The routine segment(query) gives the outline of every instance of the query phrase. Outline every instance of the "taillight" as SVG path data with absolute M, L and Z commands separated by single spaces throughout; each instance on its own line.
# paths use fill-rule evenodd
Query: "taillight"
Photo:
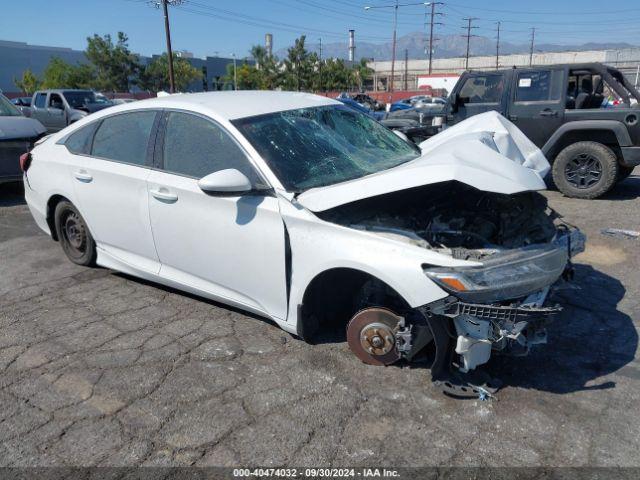
M 30 166 L 32 158 L 31 154 L 30 152 L 26 152 L 21 155 L 19 160 L 20 168 L 22 172 L 26 172 Z

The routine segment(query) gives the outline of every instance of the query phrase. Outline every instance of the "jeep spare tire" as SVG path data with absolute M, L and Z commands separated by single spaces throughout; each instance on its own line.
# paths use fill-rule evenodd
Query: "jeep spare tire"
M 565 195 L 569 197 L 591 199 L 601 196 L 612 188 L 618 177 L 618 163 L 615 153 L 605 145 L 595 142 L 584 141 L 571 144 L 562 150 L 555 159 L 552 170 L 553 181 L 558 189 Z

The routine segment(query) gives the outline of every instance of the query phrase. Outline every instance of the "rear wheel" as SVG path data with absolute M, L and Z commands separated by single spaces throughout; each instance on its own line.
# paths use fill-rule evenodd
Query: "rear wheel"
M 54 215 L 55 226 L 57 235 L 63 250 L 67 257 L 74 263 L 85 266 L 91 266 L 95 265 L 96 255 L 96 249 L 95 242 L 92 237 L 84 220 L 75 206 L 70 202 L 63 200 L 57 204 Z
M 617 180 L 619 167 L 615 153 L 605 145 L 595 142 L 584 141 L 572 144 L 563 149 L 556 158 L 553 164 L 552 174 L 554 183 L 563 194 L 569 197 L 589 199 L 597 198 L 610 190 Z

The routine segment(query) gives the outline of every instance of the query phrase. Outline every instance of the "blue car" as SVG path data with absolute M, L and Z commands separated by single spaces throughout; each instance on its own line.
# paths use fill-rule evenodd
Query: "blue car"
M 336 99 L 341 102 L 345 105 L 354 110 L 367 115 L 376 120 L 382 120 L 385 116 L 385 112 L 381 111 L 374 111 L 364 106 L 352 99 L 344 96 L 341 96 Z

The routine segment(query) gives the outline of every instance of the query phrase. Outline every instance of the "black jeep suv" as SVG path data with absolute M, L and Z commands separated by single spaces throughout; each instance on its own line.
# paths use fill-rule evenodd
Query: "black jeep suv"
M 552 165 L 552 179 L 559 190 L 567 196 L 592 199 L 600 196 L 631 174 L 634 167 L 640 164 L 640 95 L 634 86 L 616 69 L 596 63 L 517 68 L 487 72 L 473 71 L 464 73 L 452 91 L 446 111 L 446 123 L 451 124 L 488 110 L 496 110 L 516 124 L 544 153 Z

